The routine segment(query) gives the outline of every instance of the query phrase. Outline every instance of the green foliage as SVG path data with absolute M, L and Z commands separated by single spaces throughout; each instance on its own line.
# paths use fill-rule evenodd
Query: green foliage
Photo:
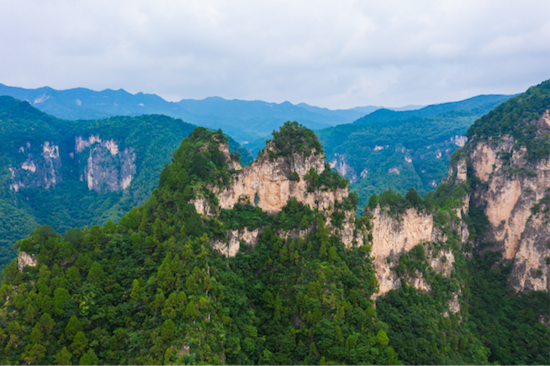
M 550 157 L 550 139 L 548 131 L 544 134 L 538 133 L 537 120 L 543 115 L 550 105 L 550 79 L 536 86 L 531 87 L 525 92 L 507 101 L 475 122 L 470 128 L 467 133 L 467 137 L 473 141 L 491 139 L 494 141 L 501 139 L 504 135 L 512 135 L 516 142 L 514 149 L 519 149 L 522 147 L 527 147 L 527 160 L 533 160 L 544 159 Z
M 390 189 L 404 196 L 410 188 L 414 188 L 421 197 L 432 190 L 447 176 L 450 156 L 458 148 L 456 136 L 463 136 L 471 125 L 479 118 L 510 97 L 504 96 L 482 96 L 476 101 L 452 104 L 446 107 L 458 109 L 439 108 L 441 105 L 430 106 L 417 111 L 397 112 L 385 110 L 380 110 L 367 115 L 364 119 L 371 119 L 365 124 L 358 123 L 342 125 L 318 131 L 319 139 L 324 146 L 328 161 L 338 160 L 338 164 L 345 164 L 346 176 L 352 183 L 352 190 L 359 194 L 361 208 L 365 206 L 373 193 L 379 194 Z M 377 119 L 382 114 L 387 114 L 387 118 Z
M 547 292 L 536 292 L 511 294 L 507 288 L 508 277 L 512 268 L 511 264 L 495 265 L 500 258 L 499 253 L 487 252 L 486 258 L 474 253 L 474 259 L 468 263 L 468 271 L 470 275 L 468 283 L 471 291 L 469 311 L 471 315 L 468 320 L 470 329 L 484 344 L 491 352 L 488 361 L 503 364 L 550 364 L 550 330 L 538 320 L 541 315 L 548 317 L 548 309 L 550 309 L 550 301 Z
M 272 159 L 281 156 L 288 156 L 294 154 L 302 154 L 306 156 L 315 155 L 322 155 L 323 151 L 322 147 L 318 140 L 317 136 L 309 129 L 305 128 L 296 121 L 292 122 L 288 121 L 284 125 L 280 127 L 279 131 L 273 131 L 273 139 L 268 141 L 267 143 L 272 142 L 275 148 L 275 151 L 271 150 L 270 157 Z
M 317 189 L 329 189 L 334 191 L 339 188 L 342 189 L 346 188 L 348 185 L 348 181 L 340 176 L 336 171 L 331 170 L 330 165 L 327 163 L 323 172 L 319 175 L 317 171 L 314 167 L 311 167 L 309 171 L 304 175 L 304 179 L 307 183 L 307 192 L 313 192 Z

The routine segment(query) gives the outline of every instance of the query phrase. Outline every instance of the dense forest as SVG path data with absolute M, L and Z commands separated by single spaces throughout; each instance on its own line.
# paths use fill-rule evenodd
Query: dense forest
M 36 258 L 36 266 L 26 266 L 20 271 L 16 260 L 6 267 L 0 292 L 0 351 L 5 364 L 201 364 L 426 364 L 549 363 L 550 331 L 537 320 L 540 313 L 548 312 L 548 294 L 510 295 L 505 286 L 507 267 L 495 266 L 493 257 L 477 257 L 471 245 L 461 246 L 451 228 L 454 210 L 471 183 L 441 185 L 424 199 L 413 189 L 404 196 L 390 191 L 371 198 L 369 206 L 381 205 L 396 214 L 412 207 L 432 213 L 450 234 L 447 243 L 426 243 L 430 249 L 444 247 L 453 251 L 457 260 L 451 279 L 437 274 L 426 263 L 425 246 L 421 245 L 402 257 L 395 270 L 405 272 L 421 271 L 432 287 L 431 293 L 422 293 L 406 284 L 373 302 L 372 295 L 379 289 L 371 261 L 369 237 L 363 246 L 346 248 L 337 234 L 328 227 L 326 213 L 292 199 L 274 216 L 244 201 L 230 209 L 219 209 L 213 189 L 231 183 L 233 178 L 220 147 L 228 141 L 224 134 L 198 127 L 183 140 L 160 175 L 158 187 L 144 204 L 133 208 L 117 223 L 107 220 L 106 225 L 67 230 L 63 236 L 47 225 L 36 228 L 28 238 L 16 242 L 18 250 Z M 273 159 L 292 158 L 284 149 L 305 154 L 320 150 L 316 136 L 299 125 L 288 123 L 274 136 L 273 144 L 282 149 Z M 212 248 L 212 240 L 226 240 L 226 231 L 245 227 L 262 229 L 255 247 L 242 244 L 236 257 L 224 257 Z M 325 171 L 308 175 L 307 186 L 327 192 L 347 182 L 325 166 Z M 217 210 L 216 216 L 200 216 L 191 201 L 200 194 Z M 466 300 L 460 313 L 449 312 L 448 299 L 460 288 Z M 371 225 L 369 215 L 356 219 L 355 227 L 368 229 Z M 352 196 L 339 206 L 354 212 L 357 199 Z M 479 216 L 467 219 L 481 230 Z M 284 144 L 301 138 L 301 144 Z

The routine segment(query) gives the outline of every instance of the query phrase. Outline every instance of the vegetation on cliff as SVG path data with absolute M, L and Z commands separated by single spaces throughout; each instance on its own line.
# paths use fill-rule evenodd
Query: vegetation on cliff
M 542 134 L 538 133 L 537 120 L 542 117 L 545 112 L 550 109 L 550 79 L 536 86 L 531 87 L 525 92 L 507 101 L 496 108 L 476 121 L 468 131 L 466 135 L 468 138 L 476 140 L 486 140 L 490 139 L 497 141 L 506 135 L 510 135 L 514 137 L 516 144 L 516 148 L 527 147 L 527 160 L 536 160 L 550 157 L 550 134 L 548 131 Z

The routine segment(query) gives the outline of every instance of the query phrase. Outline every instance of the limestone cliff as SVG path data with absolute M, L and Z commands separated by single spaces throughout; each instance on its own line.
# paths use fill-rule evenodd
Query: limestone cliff
M 442 250 L 434 254 L 429 245 L 430 242 L 446 241 L 446 237 L 434 225 L 433 215 L 427 212 L 420 212 L 414 208 L 407 209 L 403 214 L 396 217 L 383 210 L 379 206 L 370 212 L 372 227 L 371 231 L 372 237 L 372 247 L 371 254 L 374 260 L 374 266 L 379 284 L 379 291 L 377 296 L 383 295 L 393 289 L 401 288 L 401 279 L 405 279 L 409 284 L 423 291 L 429 291 L 430 287 L 425 279 L 418 273 L 414 276 L 399 277 L 394 268 L 402 255 L 409 252 L 419 244 L 424 245 L 427 253 L 427 261 L 435 271 L 449 277 L 453 269 L 454 256 L 451 250 Z
M 61 169 L 62 165 L 59 152 L 59 147 L 57 143 L 50 141 L 44 141 L 41 146 L 34 146 L 29 142 L 19 148 L 18 155 L 23 162 L 17 165 L 8 168 L 11 173 L 11 178 L 10 189 L 16 192 L 21 188 L 39 188 L 48 189 L 58 183 L 63 179 Z
M 100 191 L 117 191 L 127 189 L 136 173 L 135 154 L 132 147 L 127 147 L 123 150 L 119 149 L 118 143 L 114 139 L 103 140 L 97 135 L 93 135 L 86 138 L 79 136 L 74 137 L 74 143 L 68 147 L 61 142 L 45 141 L 39 146 L 34 146 L 29 142 L 19 148 L 18 157 L 21 162 L 8 168 L 11 174 L 10 190 L 17 192 L 22 188 L 35 188 L 48 189 L 67 179 L 75 178 L 85 183 L 89 190 Z
M 474 201 L 483 206 L 489 222 L 489 228 L 481 238 L 484 242 L 493 243 L 493 250 L 502 250 L 505 259 L 514 261 L 510 284 L 518 291 L 531 290 L 548 290 L 548 266 L 545 261 L 550 255 L 550 237 L 548 229 L 548 219 L 533 212 L 534 206 L 550 197 L 550 159 L 529 159 L 527 148 L 520 145 L 512 135 L 505 135 L 498 138 L 466 145 L 468 163 L 471 168 L 472 177 L 480 182 L 472 194 Z M 547 109 L 542 118 L 529 122 L 536 130 L 536 137 L 543 138 L 550 133 L 550 114 Z
M 97 135 L 92 135 L 88 139 L 84 139 L 80 136 L 75 137 L 75 156 L 81 167 L 80 181 L 86 181 L 89 190 L 100 191 L 116 191 L 126 189 L 130 184 L 136 173 L 135 161 L 136 157 L 131 147 L 125 149 L 120 152 L 117 142 L 113 140 L 103 140 Z
M 270 214 L 277 214 L 292 199 L 325 213 L 327 218 L 327 223 L 331 232 L 339 235 L 346 246 L 363 245 L 363 233 L 355 229 L 355 213 L 350 211 L 344 212 L 344 218 L 339 225 L 332 225 L 330 215 L 337 210 L 337 204 L 347 199 L 349 194 L 348 188 L 337 188 L 329 189 L 323 186 L 309 189 L 305 177 L 312 168 L 320 175 L 326 167 L 323 154 L 313 151 L 308 154 L 298 153 L 273 157 L 273 152 L 278 150 L 273 142 L 269 142 L 265 149 L 251 165 L 242 168 L 239 163 L 233 160 L 225 143 L 220 143 L 219 150 L 226 156 L 226 163 L 232 173 L 231 185 L 220 186 L 211 184 L 207 188 L 214 193 L 218 200 L 220 207 L 213 208 L 207 199 L 198 193 L 197 197 L 191 201 L 199 214 L 214 218 L 219 209 L 231 209 L 238 203 L 249 203 L 260 208 Z M 213 242 L 213 246 L 225 255 L 234 256 L 238 252 L 240 240 L 254 246 L 259 230 L 249 232 L 246 228 L 244 231 L 230 231 L 226 233 L 228 239 L 225 243 L 218 241 Z M 306 235 L 304 233 L 286 233 L 293 237 Z M 286 237 L 285 233 L 281 233 L 281 237 Z

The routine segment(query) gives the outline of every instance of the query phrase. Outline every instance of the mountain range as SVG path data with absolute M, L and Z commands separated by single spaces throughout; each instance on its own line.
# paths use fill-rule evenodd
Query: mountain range
M 98 92 L 83 88 L 64 90 L 57 90 L 47 87 L 27 89 L 0 84 L 0 95 L 12 96 L 17 99 L 26 101 L 44 112 L 61 119 L 72 120 L 90 120 L 124 115 L 133 116 L 148 114 L 161 114 L 175 118 L 179 118 L 189 123 L 214 129 L 223 128 L 223 131 L 241 143 L 267 137 L 275 129 L 279 128 L 286 120 L 298 120 L 305 126 L 314 129 L 324 128 L 339 124 L 350 123 L 381 107 L 370 106 L 333 110 L 312 106 L 302 103 L 295 105 L 288 102 L 278 103 L 270 103 L 262 101 L 227 100 L 220 97 L 210 97 L 202 100 L 184 99 L 178 102 L 169 102 L 154 94 L 131 94 L 123 90 L 105 90 Z M 395 110 L 418 108 L 420 106 L 406 106 Z

